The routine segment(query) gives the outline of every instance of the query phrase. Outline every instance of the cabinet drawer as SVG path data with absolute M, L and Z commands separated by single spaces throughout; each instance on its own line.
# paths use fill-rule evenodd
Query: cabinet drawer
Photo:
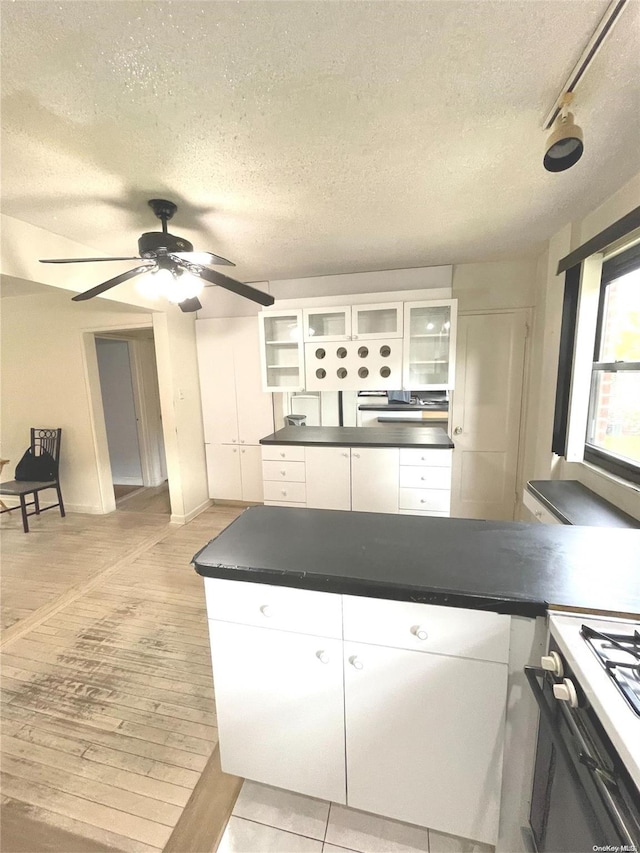
M 278 506 L 298 508 L 306 508 L 307 504 L 305 503 L 286 501 L 264 501 L 264 506 Z
M 262 455 L 263 461 L 270 460 L 278 461 L 282 460 L 289 461 L 304 461 L 305 457 L 305 450 L 304 446 L 296 445 L 262 445 Z
M 451 468 L 447 467 L 410 466 L 400 465 L 400 488 L 435 489 L 445 489 L 450 490 L 451 486 Z
M 264 497 L 265 501 L 276 501 L 300 503 L 306 503 L 306 487 L 304 482 L 300 483 L 293 482 L 293 483 L 284 482 L 264 481 Z
M 342 609 L 341 596 L 336 594 L 288 588 L 255 583 L 214 578 L 205 578 L 204 584 L 208 618 L 211 619 L 341 639 L 342 635 Z
M 399 514 L 415 515 L 419 516 L 432 517 L 450 517 L 450 512 L 434 511 L 428 511 L 409 509 L 400 509 Z
M 263 479 L 266 481 L 297 482 L 305 483 L 305 462 L 292 462 L 284 460 L 280 462 L 276 461 L 262 461 Z
M 402 509 L 443 512 L 444 513 L 450 511 L 450 491 L 445 489 L 400 488 L 399 493 L 399 508 Z
M 452 451 L 443 449 L 420 449 L 400 448 L 400 465 L 423 466 L 451 467 Z
M 530 493 L 525 489 L 523 493 L 523 504 L 533 515 L 538 522 L 549 524 L 561 524 L 562 522 L 554 515 L 540 502 Z
M 510 619 L 508 615 L 408 602 L 401 602 L 350 596 L 343 596 L 344 638 L 348 640 L 386 646 L 503 663 L 508 663 Z

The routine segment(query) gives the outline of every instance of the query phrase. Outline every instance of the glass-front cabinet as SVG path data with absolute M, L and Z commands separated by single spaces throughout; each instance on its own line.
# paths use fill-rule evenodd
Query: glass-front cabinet
M 413 390 L 432 390 L 451 389 L 454 385 L 457 308 L 457 300 L 409 302 L 404 304 L 405 315 L 404 320 L 405 325 L 403 371 L 403 388 Z
M 313 308 L 303 309 L 304 342 L 312 342 L 342 341 L 351 339 L 351 307 Z
M 391 303 L 353 305 L 351 309 L 352 321 L 352 340 L 363 340 L 381 338 L 401 338 L 403 334 L 403 302 Z
M 263 390 L 268 391 L 298 391 L 304 389 L 304 372 L 302 330 L 302 310 L 293 309 L 285 312 L 264 311 L 259 314 L 259 326 L 262 357 L 262 372 Z

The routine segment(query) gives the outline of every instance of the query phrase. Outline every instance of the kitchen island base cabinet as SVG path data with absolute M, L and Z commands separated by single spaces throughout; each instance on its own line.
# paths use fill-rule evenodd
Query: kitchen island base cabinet
M 507 666 L 503 664 L 351 642 L 345 642 L 345 697 L 346 753 L 348 772 L 348 803 L 350 807 L 495 845 L 499 821 Z M 372 732 L 380 735 L 373 744 Z
M 224 772 L 341 804 L 346 804 L 344 755 L 344 708 L 342 644 L 339 640 L 210 620 L 209 625 L 217 707 L 221 762 Z
M 351 507 L 352 511 L 398 513 L 398 492 L 399 448 L 351 448 Z
M 305 450 L 306 458 L 306 496 L 307 506 L 320 509 L 351 510 L 351 450 L 347 447 L 324 447 L 320 448 L 307 446 Z

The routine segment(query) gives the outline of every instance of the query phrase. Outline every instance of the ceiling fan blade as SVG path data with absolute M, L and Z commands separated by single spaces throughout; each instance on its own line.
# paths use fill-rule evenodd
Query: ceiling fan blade
M 230 278 L 216 271 L 203 268 L 196 273 L 201 277 L 214 284 L 218 285 L 239 295 L 265 306 L 271 306 L 275 301 L 273 296 Z
M 142 259 L 138 256 L 132 256 L 130 257 L 120 257 L 98 258 L 59 259 L 40 259 L 40 263 L 53 263 L 60 264 L 73 263 L 92 262 L 115 261 Z
M 235 266 L 234 263 L 222 257 L 210 252 L 177 252 L 171 254 L 176 257 L 189 262 L 196 263 L 205 263 L 215 265 L 224 265 Z
M 194 312 L 202 309 L 202 305 L 197 297 L 192 297 L 184 300 L 178 304 L 180 308 L 183 312 Z
M 93 298 L 118 285 L 136 276 L 150 271 L 154 267 L 150 265 L 142 265 L 119 275 L 82 293 L 80 293 L 72 297 L 72 301 L 84 301 Z

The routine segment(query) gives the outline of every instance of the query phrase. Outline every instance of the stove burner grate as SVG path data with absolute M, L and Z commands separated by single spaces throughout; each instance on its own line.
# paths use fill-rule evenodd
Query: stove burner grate
M 632 634 L 613 634 L 600 632 L 583 623 L 580 633 L 591 647 L 594 653 L 635 713 L 640 717 L 640 632 L 634 630 Z

